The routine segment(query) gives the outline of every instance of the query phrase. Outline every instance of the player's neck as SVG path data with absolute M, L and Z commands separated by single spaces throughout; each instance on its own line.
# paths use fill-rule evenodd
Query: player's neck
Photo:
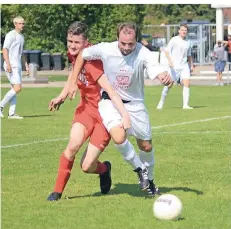
M 183 40 L 184 40 L 186 39 L 187 38 L 180 35 L 177 35 Z
M 15 28 L 15 31 L 20 34 L 21 34 L 21 31 Z

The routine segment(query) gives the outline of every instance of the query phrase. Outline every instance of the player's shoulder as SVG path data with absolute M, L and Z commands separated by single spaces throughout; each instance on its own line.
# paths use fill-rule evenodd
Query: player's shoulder
M 6 37 L 9 37 L 16 36 L 16 31 L 14 30 L 9 31 L 6 35 Z

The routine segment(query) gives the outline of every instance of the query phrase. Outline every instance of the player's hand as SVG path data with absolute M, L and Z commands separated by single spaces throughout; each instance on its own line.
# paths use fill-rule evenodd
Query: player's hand
M 131 122 L 130 117 L 131 116 L 128 115 L 124 116 L 120 125 L 120 127 L 124 129 L 125 131 L 131 127 Z
M 49 111 L 54 111 L 59 110 L 59 109 L 62 103 L 63 105 L 64 101 L 66 100 L 60 97 L 55 97 L 57 98 L 52 99 L 49 104 Z
M 69 84 L 68 91 L 68 96 L 70 100 L 74 99 L 76 95 L 78 89 L 77 85 L 73 84 L 71 84 L 70 86 Z
M 160 73 L 157 77 L 163 85 L 168 86 L 171 82 L 172 84 L 172 80 L 171 77 L 167 71 Z
M 7 64 L 6 71 L 9 73 L 13 72 L 12 71 L 11 65 L 9 64 Z
M 195 68 L 195 65 L 193 63 L 190 67 L 190 72 L 193 72 Z

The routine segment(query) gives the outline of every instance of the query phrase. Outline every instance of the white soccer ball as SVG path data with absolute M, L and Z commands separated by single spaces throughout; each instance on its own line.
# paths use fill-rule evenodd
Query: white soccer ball
M 153 205 L 153 212 L 155 217 L 160 220 L 178 220 L 182 212 L 182 203 L 180 199 L 174 195 L 170 194 L 164 194 L 157 198 Z

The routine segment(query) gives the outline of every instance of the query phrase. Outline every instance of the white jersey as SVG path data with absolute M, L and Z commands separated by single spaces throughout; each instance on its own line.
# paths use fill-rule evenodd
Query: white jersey
M 123 100 L 132 101 L 144 101 L 144 70 L 146 67 L 149 77 L 153 79 L 160 73 L 164 71 L 162 67 L 157 63 L 153 57 L 151 52 L 141 44 L 137 43 L 135 50 L 130 54 L 126 56 L 122 55 L 118 47 L 118 41 L 108 43 L 102 43 L 92 46 L 85 48 L 82 55 L 85 60 L 90 60 L 99 59 L 103 61 L 104 71 L 108 78 L 111 84 L 118 93 Z
M 12 68 L 17 68 L 21 69 L 22 67 L 21 62 L 21 58 L 23 50 L 24 40 L 24 36 L 16 31 L 17 30 L 13 30 L 8 33 L 7 32 L 3 46 L 3 48 L 4 48 L 8 49 L 9 59 L 10 63 Z M 4 64 L 5 65 L 6 65 L 5 61 Z
M 189 40 L 185 40 L 183 39 L 179 36 L 172 37 L 165 49 L 165 51 L 168 51 L 171 59 L 173 61 L 174 69 L 180 69 L 183 67 L 181 66 L 189 63 L 187 63 L 188 59 L 187 56 L 191 56 L 191 45 Z

